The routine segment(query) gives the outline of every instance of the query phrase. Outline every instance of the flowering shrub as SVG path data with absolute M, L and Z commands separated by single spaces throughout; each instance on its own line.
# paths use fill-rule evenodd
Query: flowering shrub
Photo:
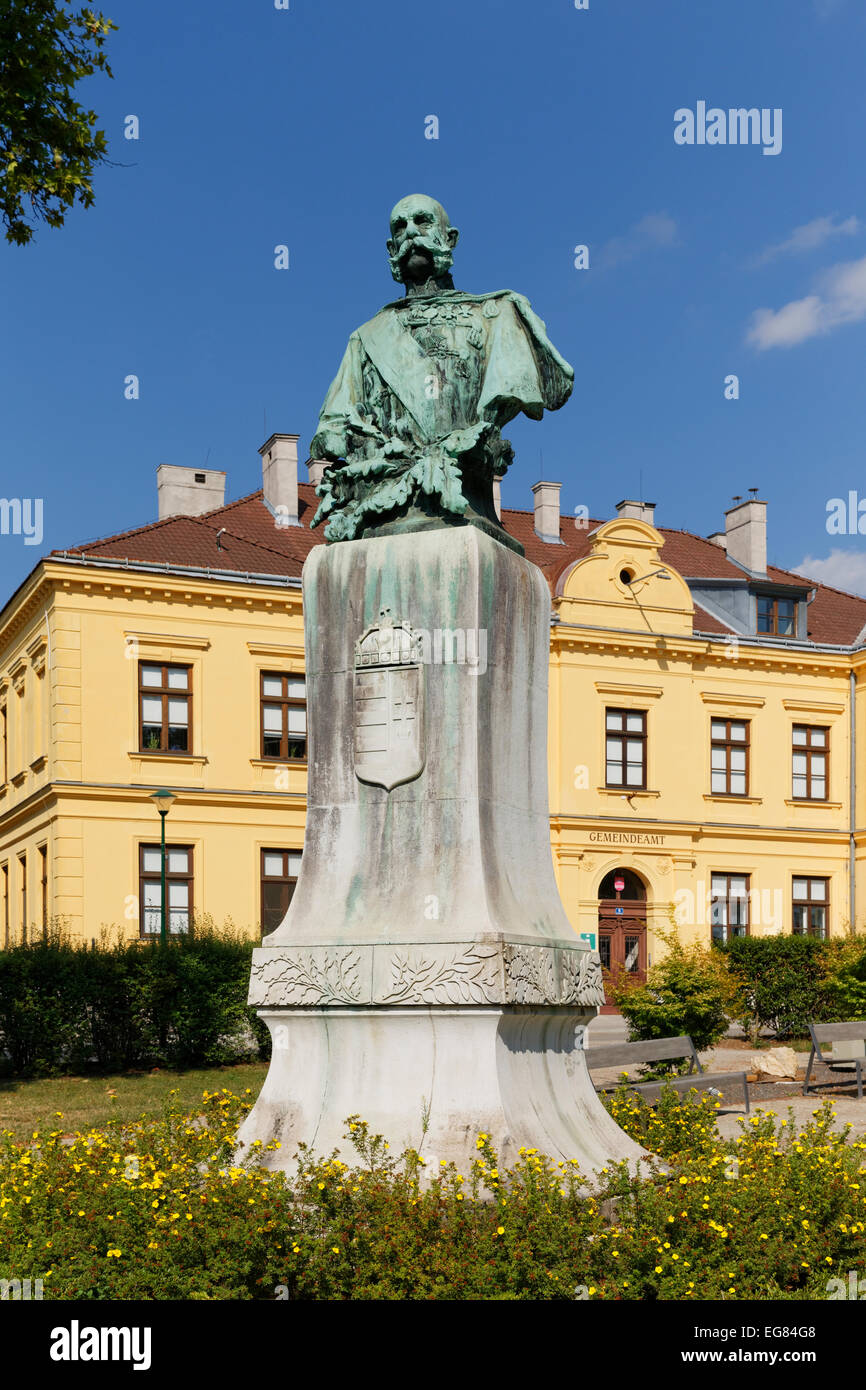
M 232 1139 L 250 1101 L 224 1091 L 205 1095 L 199 1112 L 189 1117 L 172 1100 L 161 1118 L 65 1136 L 59 1128 L 18 1145 L 6 1131 L 0 1138 L 0 1278 L 42 1278 L 45 1298 L 126 1299 L 607 1299 L 824 1298 L 829 1277 L 863 1268 L 866 1231 L 866 1149 L 832 1128 L 832 1111 L 826 1103 L 803 1130 L 755 1115 L 736 1140 L 722 1141 L 714 1130 L 714 1102 L 666 1094 L 653 1111 L 634 1095 L 615 1093 L 607 1102 L 619 1124 L 662 1156 L 638 1179 L 621 1167 L 600 1173 L 591 1193 L 574 1165 L 525 1149 L 511 1168 L 500 1167 L 487 1135 L 478 1135 L 476 1160 L 465 1176 L 445 1164 L 432 1174 L 412 1151 L 395 1158 L 357 1116 L 347 1122 L 357 1157 L 350 1163 L 304 1153 L 294 1177 L 232 1162 Z
M 621 985 L 612 987 L 612 997 L 628 1023 L 630 1040 L 649 1040 L 684 1035 L 690 1035 L 698 1051 L 714 1046 L 729 1028 L 728 1016 L 735 1002 L 730 979 L 718 954 L 699 945 L 683 946 L 674 930 L 657 929 L 657 934 L 667 947 L 668 954 L 649 970 L 645 983 L 636 985 L 626 978 Z

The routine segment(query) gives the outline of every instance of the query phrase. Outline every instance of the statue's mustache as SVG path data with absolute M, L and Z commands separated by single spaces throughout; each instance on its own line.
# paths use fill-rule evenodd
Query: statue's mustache
M 399 263 L 407 255 L 414 251 L 426 251 L 432 256 L 439 256 L 447 249 L 441 241 L 432 237 L 415 237 L 405 239 L 399 245 L 396 252 L 396 258 Z

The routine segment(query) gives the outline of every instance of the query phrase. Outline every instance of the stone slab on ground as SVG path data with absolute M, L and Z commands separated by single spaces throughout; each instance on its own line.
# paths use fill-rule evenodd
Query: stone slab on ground
M 776 1048 L 753 1052 L 748 1050 L 718 1047 L 698 1053 L 704 1070 L 715 1072 L 732 1071 L 745 1071 L 749 1074 L 754 1074 L 759 1071 L 763 1074 L 791 1078 L 804 1072 L 809 1053 L 798 1053 L 790 1048 Z M 778 1054 L 784 1054 L 785 1071 L 773 1070 L 774 1064 L 773 1058 Z
M 757 1074 L 759 1079 L 765 1077 L 772 1079 L 796 1079 L 798 1070 L 798 1058 L 796 1052 L 790 1047 L 779 1046 L 749 1054 L 749 1070 Z

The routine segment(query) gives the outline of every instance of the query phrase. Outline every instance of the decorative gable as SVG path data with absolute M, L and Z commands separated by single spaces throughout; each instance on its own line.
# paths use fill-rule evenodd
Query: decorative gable
M 556 588 L 561 620 L 591 626 L 604 626 L 689 636 L 693 629 L 694 603 L 688 586 L 680 573 L 664 562 L 660 553 L 665 543 L 664 536 L 654 527 L 636 518 L 619 517 L 597 528 L 590 538 L 590 553 L 566 569 L 561 576 Z

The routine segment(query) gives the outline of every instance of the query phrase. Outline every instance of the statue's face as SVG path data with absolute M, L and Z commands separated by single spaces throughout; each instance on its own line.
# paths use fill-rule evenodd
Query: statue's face
M 453 262 L 453 249 L 459 237 L 458 231 L 451 226 L 445 209 L 435 200 L 424 195 L 411 195 L 399 201 L 392 211 L 390 219 L 391 236 L 387 245 L 393 278 L 405 285 L 424 282 L 447 273 Z

